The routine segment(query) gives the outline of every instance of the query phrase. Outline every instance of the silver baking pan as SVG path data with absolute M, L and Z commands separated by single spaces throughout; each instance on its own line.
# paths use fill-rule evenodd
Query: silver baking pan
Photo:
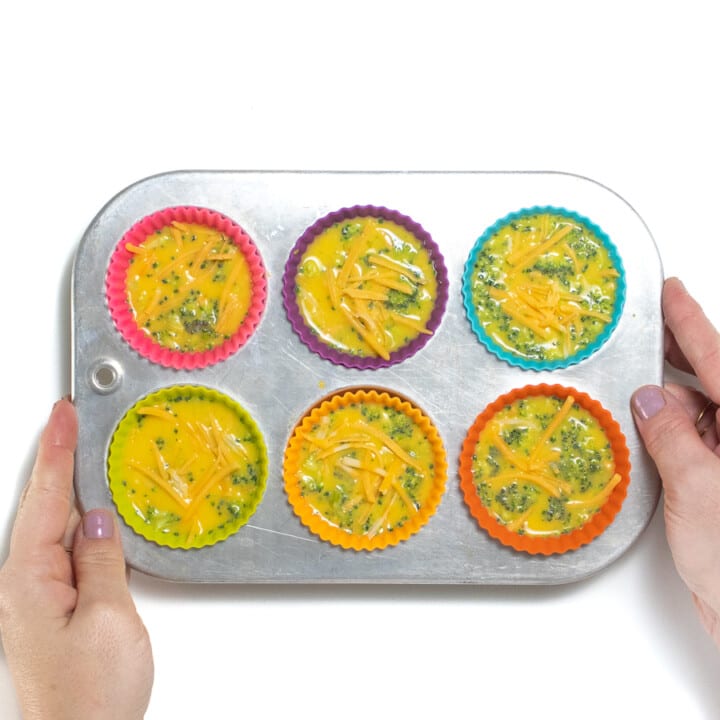
M 648 525 L 661 493 L 656 471 L 644 451 L 629 409 L 630 394 L 639 384 L 662 382 L 661 264 L 650 232 L 634 209 L 613 191 L 587 178 L 555 172 L 237 172 L 193 171 L 168 173 L 141 180 L 113 197 L 90 224 L 77 250 L 72 281 L 72 386 L 80 421 L 75 483 L 81 506 L 114 508 L 106 477 L 107 452 L 112 433 L 126 410 L 149 391 L 180 383 L 203 384 L 231 395 L 251 413 L 264 435 L 269 453 L 269 475 L 264 499 L 245 527 L 225 541 L 199 550 L 172 550 L 145 540 L 120 521 L 127 562 L 135 569 L 161 578 L 190 582 L 273 583 L 557 584 L 582 579 L 606 567 L 626 551 Z M 556 556 L 530 556 L 500 545 L 479 528 L 462 501 L 457 470 L 461 442 L 477 414 L 493 399 L 515 387 L 538 382 L 569 384 L 593 396 L 612 412 L 627 437 L 633 467 L 627 499 L 612 525 L 588 546 Z M 292 245 L 310 224 L 330 211 L 357 204 L 383 205 L 410 216 L 428 230 L 444 255 L 450 279 L 450 298 L 441 326 L 422 351 L 398 365 L 374 371 L 350 369 L 323 360 L 300 342 L 287 321 L 281 298 L 282 273 Z M 386 387 L 413 400 L 430 415 L 444 440 L 449 466 L 447 489 L 437 512 L 419 533 L 397 546 L 370 553 L 347 551 L 322 541 L 306 529 L 292 512 L 283 490 L 282 461 L 285 445 L 295 423 L 322 395 L 347 386 Z M 566 369 L 543 373 L 514 368 L 497 359 L 478 342 L 462 309 L 461 270 L 474 243 L 486 228 L 509 212 L 534 205 L 562 206 L 589 218 L 609 235 L 621 255 L 626 270 L 627 298 L 621 320 L 608 342 L 589 359 Z M 176 371 L 151 363 L 134 352 L 115 330 L 105 300 L 105 275 L 111 253 L 126 230 L 144 216 L 173 205 L 201 205 L 227 214 L 248 232 L 260 250 L 269 273 L 269 297 L 261 323 L 249 342 L 228 360 L 198 371 Z

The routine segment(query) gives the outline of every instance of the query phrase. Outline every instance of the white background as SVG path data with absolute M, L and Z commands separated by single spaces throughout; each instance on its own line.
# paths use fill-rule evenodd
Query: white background
M 174 169 L 557 170 L 585 175 L 612 188 L 633 205 L 653 232 L 668 275 L 680 275 L 719 326 L 717 205 L 720 115 L 717 108 L 718 32 L 710 2 L 508 2 L 464 3 L 172 2 L 81 3 L 4 3 L 0 15 L 0 196 L 2 215 L 2 380 L 0 535 L 3 557 L 18 494 L 28 473 L 39 432 L 54 400 L 69 392 L 69 275 L 73 253 L 87 225 L 108 199 L 131 182 L 155 173 Z M 154 642 L 156 681 L 148 718 L 246 717 L 409 718 L 472 716 L 554 718 L 646 717 L 695 719 L 720 717 L 720 657 L 701 629 L 689 597 L 674 571 L 659 512 L 638 542 L 615 564 L 587 582 L 552 588 L 302 587 L 183 587 L 132 574 L 131 589 Z M 0 718 L 19 718 L 4 658 L 0 654 Z

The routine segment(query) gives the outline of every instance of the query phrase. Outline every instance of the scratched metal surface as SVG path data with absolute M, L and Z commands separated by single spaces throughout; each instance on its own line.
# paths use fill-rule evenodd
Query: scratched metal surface
M 73 327 L 73 393 L 81 421 L 75 483 L 82 507 L 114 507 L 106 482 L 106 462 L 109 440 L 121 416 L 140 397 L 153 390 L 178 383 L 204 384 L 232 395 L 253 415 L 264 435 L 269 451 L 269 476 L 265 497 L 247 525 L 226 541 L 202 550 L 170 550 L 146 541 L 121 523 L 127 561 L 135 569 L 166 579 L 194 582 L 520 584 L 554 584 L 578 580 L 601 570 L 627 550 L 648 524 L 659 498 L 659 481 L 635 430 L 627 404 L 636 386 L 662 380 L 661 264 L 649 230 L 630 205 L 612 191 L 588 179 L 563 173 L 245 172 L 192 171 L 163 174 L 140 181 L 119 193 L 103 208 L 87 229 L 76 254 L 72 287 Z M 465 508 L 458 486 L 457 463 L 463 436 L 477 414 L 498 395 L 528 382 L 554 382 L 573 385 L 601 401 L 619 421 L 627 437 L 633 467 L 628 496 L 614 523 L 590 545 L 557 557 L 532 557 L 501 546 L 480 530 Z M 281 280 L 284 265 L 294 241 L 311 222 L 330 211 L 353 204 L 386 205 L 411 216 L 429 231 L 444 253 L 450 279 L 450 300 L 441 327 L 423 350 L 400 365 L 375 372 L 339 368 L 310 352 L 292 332 L 282 307 Z M 449 462 L 447 489 L 437 513 L 419 533 L 399 546 L 372 553 L 346 551 L 316 539 L 293 515 L 282 488 L 281 466 L 284 447 L 294 423 L 320 396 L 346 386 L 381 386 L 409 396 L 431 416 L 444 440 Z M 511 368 L 486 351 L 475 338 L 463 313 L 460 289 L 463 264 L 477 237 L 496 220 L 513 210 L 534 205 L 560 205 L 588 217 L 610 234 L 626 267 L 628 292 L 623 317 L 608 343 L 590 359 L 568 369 L 542 373 Z M 138 219 L 161 208 L 182 203 L 211 207 L 233 218 L 253 237 L 269 270 L 269 298 L 262 322 L 248 344 L 227 361 L 200 371 L 174 371 L 154 365 L 131 351 L 114 328 L 104 300 L 104 278 L 110 254 L 123 233 Z

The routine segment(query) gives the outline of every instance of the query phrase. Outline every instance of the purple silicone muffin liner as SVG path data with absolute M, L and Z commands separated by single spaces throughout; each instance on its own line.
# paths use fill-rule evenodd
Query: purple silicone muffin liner
M 448 274 L 441 252 L 429 233 L 418 223 L 405 215 L 382 206 L 356 205 L 334 211 L 320 218 L 304 231 L 291 250 L 283 275 L 282 290 L 284 305 L 290 324 L 303 343 L 312 351 L 335 364 L 357 369 L 380 369 L 400 363 L 417 353 L 433 337 L 441 322 L 448 300 Z M 426 326 L 432 335 L 420 334 L 407 344 L 391 353 L 387 360 L 377 356 L 360 356 L 340 351 L 322 342 L 304 321 L 296 302 L 295 281 L 299 265 L 307 248 L 318 235 L 336 223 L 358 217 L 382 218 L 403 227 L 420 241 L 429 254 L 435 271 L 437 286 L 437 293 L 433 310 Z

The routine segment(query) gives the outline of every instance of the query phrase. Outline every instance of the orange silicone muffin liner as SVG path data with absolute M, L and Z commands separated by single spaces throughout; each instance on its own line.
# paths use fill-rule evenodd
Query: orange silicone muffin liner
M 598 402 L 585 393 L 570 387 L 558 385 L 538 384 L 521 387 L 499 397 L 491 403 L 479 414 L 470 428 L 463 443 L 459 462 L 460 486 L 471 514 L 489 535 L 505 545 L 526 553 L 547 555 L 560 554 L 577 549 L 589 543 L 605 531 L 622 507 L 630 480 L 631 465 L 625 437 L 619 425 L 608 411 Z M 493 516 L 481 501 L 473 480 L 472 459 L 481 432 L 495 414 L 514 401 L 540 395 L 552 396 L 563 399 L 572 396 L 576 403 L 593 415 L 599 423 L 610 442 L 615 464 L 615 472 L 621 475 L 621 479 L 599 510 L 582 526 L 564 534 L 540 537 L 521 534 L 510 530 Z
M 187 370 L 198 369 L 223 361 L 240 349 L 253 334 L 261 318 L 267 300 L 267 286 L 266 271 L 260 254 L 254 242 L 237 223 L 215 210 L 191 206 L 178 206 L 165 208 L 143 218 L 132 226 L 123 236 L 111 256 L 106 277 L 106 294 L 109 310 L 116 327 L 127 343 L 143 357 L 162 366 Z M 127 249 L 127 245 L 140 245 L 153 233 L 169 225 L 174 221 L 202 225 L 225 234 L 241 251 L 249 267 L 252 288 L 250 304 L 246 316 L 231 336 L 222 343 L 208 350 L 200 351 L 183 351 L 166 347 L 156 342 L 138 326 L 127 299 L 127 274 L 133 254 Z
M 407 400 L 383 390 L 356 388 L 338 392 L 321 401 L 308 411 L 296 426 L 286 447 L 283 466 L 284 485 L 289 502 L 294 512 L 308 529 L 323 540 L 346 549 L 371 551 L 393 546 L 408 539 L 422 528 L 436 511 L 444 493 L 447 475 L 446 453 L 440 436 L 430 419 L 417 407 Z M 342 530 L 320 515 L 304 498 L 297 476 L 300 465 L 300 449 L 309 431 L 322 417 L 333 411 L 351 404 L 364 402 L 377 403 L 404 413 L 420 428 L 431 445 L 434 457 L 433 464 L 434 475 L 432 488 L 427 499 L 412 517 L 400 527 L 379 533 L 371 538 L 366 535 Z

